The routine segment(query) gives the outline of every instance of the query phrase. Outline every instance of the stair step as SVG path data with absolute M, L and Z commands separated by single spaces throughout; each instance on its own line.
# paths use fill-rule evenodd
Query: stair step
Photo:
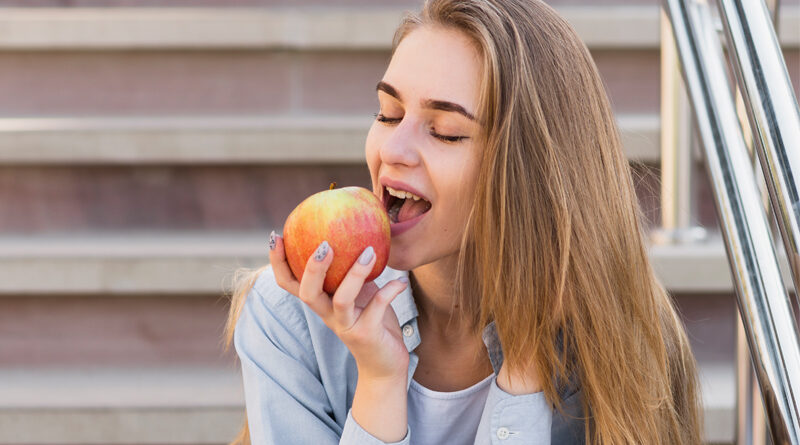
M 267 233 L 232 233 L 179 232 L 175 233 L 129 233 L 19 236 L 0 235 L 0 294 L 140 294 L 144 293 L 165 294 L 218 294 L 226 288 L 225 283 L 238 267 L 256 267 L 268 262 Z
M 719 233 L 711 234 L 709 241 L 690 244 L 664 245 L 654 245 L 650 247 L 649 252 L 656 273 L 670 292 L 733 292 L 733 286 L 729 263 L 723 242 Z M 782 248 L 778 254 L 780 271 L 786 287 L 790 291 L 794 289 L 787 258 Z
M 100 369 L 0 369 L 0 443 L 31 444 L 214 444 L 228 443 L 235 435 L 244 420 L 243 393 L 239 371 L 232 366 L 227 369 L 206 369 L 195 367 Z
M 21 409 L 61 409 L 178 408 L 191 407 L 196 409 L 209 408 L 238 408 L 242 406 L 243 395 L 239 368 L 232 364 L 230 368 L 217 368 L 198 366 L 99 368 L 56 368 L 38 369 L 34 368 L 0 369 L 0 410 Z
M 365 163 L 364 144 L 373 116 L 202 116 L 39 118 L 0 118 L 0 164 L 166 164 L 255 163 Z M 659 116 L 650 114 L 626 114 L 617 116 L 625 152 L 629 159 L 645 162 L 656 162 L 659 158 Z
M 244 401 L 239 365 L 228 368 L 168 367 L 158 368 L 139 368 L 0 369 L 0 443 L 31 444 L 212 444 L 226 443 L 232 439 L 244 420 Z M 734 371 L 732 365 L 722 364 L 701 365 L 700 376 L 705 412 L 705 429 L 707 441 L 711 443 L 731 443 L 733 439 L 735 391 Z
M 404 10 L 397 8 L 247 8 L 163 8 L 4 8 L 0 21 L 0 50 L 192 49 L 227 48 L 246 49 L 261 48 L 316 50 L 343 49 L 359 50 L 388 49 L 392 36 Z M 555 5 L 556 9 L 574 26 L 589 48 L 656 48 L 659 43 L 659 7 L 647 5 L 565 6 Z M 780 34 L 783 44 L 793 47 L 800 46 L 800 33 L 796 24 L 800 19 L 800 7 L 786 7 L 781 10 Z
M 232 274 L 239 267 L 256 267 L 268 263 L 267 240 L 269 234 L 265 232 L 221 232 L 136 233 L 16 236 L 0 235 L 0 295 L 39 294 L 217 294 L 225 290 Z M 651 246 L 650 253 L 653 266 L 662 282 L 672 292 L 732 292 L 730 271 L 724 247 L 718 235 L 713 235 L 709 241 L 690 245 Z M 781 264 L 787 288 L 792 289 L 787 260 L 783 254 Z

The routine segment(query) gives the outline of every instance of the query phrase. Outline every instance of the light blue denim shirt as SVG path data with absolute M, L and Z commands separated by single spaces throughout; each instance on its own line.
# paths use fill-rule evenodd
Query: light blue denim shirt
M 306 304 L 277 285 L 272 268 L 268 267 L 259 277 L 248 295 L 235 329 L 234 344 L 241 362 L 248 423 L 252 445 L 334 444 L 351 445 L 382 445 L 386 444 L 364 430 L 353 418 L 350 411 L 357 382 L 357 368 L 353 356 L 341 341 Z M 580 391 L 574 387 L 566 388 L 562 395 L 564 413 L 554 412 L 546 401 L 542 392 L 514 396 L 497 387 L 496 377 L 492 382 L 475 438 L 475 445 L 513 445 L 584 444 L 584 424 L 581 418 Z M 390 303 L 397 316 L 410 357 L 407 385 L 411 382 L 419 357 L 414 351 L 421 341 L 417 325 L 417 309 L 409 286 Z M 496 376 L 502 364 L 503 354 L 493 322 L 483 330 L 483 339 Z M 388 268 L 374 281 L 380 287 L 408 272 Z M 414 443 L 414 432 L 409 428 L 406 437 L 395 444 L 410 445 L 429 445 Z

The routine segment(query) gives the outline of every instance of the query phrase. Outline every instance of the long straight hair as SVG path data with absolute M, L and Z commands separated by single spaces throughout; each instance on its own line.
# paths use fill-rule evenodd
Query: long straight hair
M 539 0 L 428 0 L 419 13 L 407 13 L 394 34 L 392 54 L 404 37 L 420 26 L 437 26 L 462 32 L 477 46 L 482 58 L 482 73 L 477 112 L 483 125 L 481 138 L 482 158 L 475 195 L 460 250 L 455 281 L 457 314 L 478 333 L 489 321 L 495 321 L 509 371 L 522 375 L 532 367 L 541 376 L 574 376 L 582 389 L 586 428 L 586 444 L 701 444 L 701 422 L 695 361 L 686 335 L 667 292 L 654 273 L 647 256 L 643 219 L 606 91 L 590 54 L 571 26 L 550 7 Z M 225 336 L 228 347 L 247 294 L 262 269 L 240 275 L 231 303 Z M 558 379 L 542 379 L 544 394 L 554 408 L 561 410 Z M 231 444 L 249 444 L 247 424 Z
M 575 376 L 582 389 L 588 444 L 699 444 L 701 422 L 695 359 L 670 297 L 653 272 L 647 252 L 641 212 L 608 97 L 590 53 L 571 26 L 549 6 L 540 0 L 430 0 L 425 3 L 420 14 L 407 14 L 394 36 L 394 47 L 418 26 L 438 26 L 462 32 L 472 40 L 482 56 L 479 114 L 483 123 L 482 160 L 474 200 L 461 246 L 455 282 L 459 314 L 477 331 L 494 320 L 510 373 L 520 375 L 533 368 L 541 376 Z M 566 379 L 543 379 L 542 383 L 546 399 L 560 411 L 559 387 Z

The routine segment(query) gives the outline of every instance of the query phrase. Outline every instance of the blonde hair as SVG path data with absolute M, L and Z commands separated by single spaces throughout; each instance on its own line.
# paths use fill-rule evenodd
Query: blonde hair
M 254 270 L 243 268 L 239 269 L 234 273 L 233 280 L 233 287 L 231 293 L 231 301 L 227 319 L 223 335 L 223 349 L 227 352 L 232 344 L 236 325 L 246 301 L 247 295 L 254 285 L 259 275 L 267 269 L 270 265 L 266 265 Z M 245 408 L 244 422 L 241 429 L 229 444 L 231 445 L 249 445 L 251 444 L 246 412 Z
M 460 31 L 470 38 L 481 52 L 483 72 L 477 113 L 484 126 L 481 138 L 482 158 L 475 195 L 460 250 L 455 283 L 459 313 L 478 333 L 490 320 L 495 322 L 509 372 L 522 374 L 533 366 L 540 376 L 575 376 L 582 392 L 587 444 L 701 444 L 701 419 L 695 361 L 686 335 L 668 293 L 653 272 L 646 249 L 641 212 L 606 92 L 590 54 L 571 26 L 550 7 L 538 0 L 428 0 L 419 14 L 407 14 L 395 33 L 392 53 L 406 35 L 420 26 L 439 26 Z M 252 274 L 233 295 L 226 333 L 228 344 L 248 290 L 256 274 Z M 562 413 L 559 392 L 565 379 L 543 379 L 545 398 Z M 248 444 L 246 424 L 238 443 Z

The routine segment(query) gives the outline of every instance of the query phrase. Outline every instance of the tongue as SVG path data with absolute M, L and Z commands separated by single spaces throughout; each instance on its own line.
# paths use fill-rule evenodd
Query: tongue
M 414 218 L 426 212 L 430 207 L 430 203 L 421 199 L 417 201 L 409 198 L 405 200 L 397 216 L 398 222 L 403 222 Z

